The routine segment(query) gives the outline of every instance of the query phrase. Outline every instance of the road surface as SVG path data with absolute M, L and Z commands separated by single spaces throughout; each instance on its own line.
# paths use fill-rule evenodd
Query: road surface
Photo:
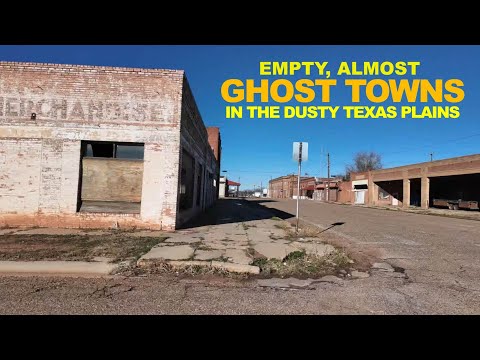
M 323 227 L 340 222 L 344 223 L 326 231 L 325 235 L 347 239 L 356 251 L 372 251 L 392 264 L 406 268 L 408 279 L 393 277 L 386 273 L 376 272 L 369 278 L 343 281 L 342 284 L 323 283 L 310 290 L 279 290 L 258 287 L 255 280 L 238 280 L 215 277 L 199 278 L 181 278 L 174 275 L 152 275 L 140 277 L 74 278 L 0 276 L 0 314 L 480 314 L 480 275 L 479 266 L 480 222 L 390 211 L 303 201 L 301 205 L 302 217 Z M 247 202 L 233 199 L 221 201 L 216 209 L 202 218 L 203 222 L 212 225 L 223 222 L 245 221 L 267 217 L 273 214 Z M 278 209 L 274 214 L 285 218 L 292 218 L 295 201 L 262 202 L 267 207 Z
M 323 203 L 309 200 L 300 200 L 300 218 L 324 228 L 336 223 L 344 223 L 327 230 L 345 238 L 359 251 L 371 252 L 393 265 L 405 268 L 411 280 L 417 283 L 427 283 L 433 286 L 465 289 L 480 295 L 480 221 L 462 219 L 369 208 L 358 206 Z M 296 200 L 282 200 L 262 203 L 267 207 L 280 210 L 295 215 Z

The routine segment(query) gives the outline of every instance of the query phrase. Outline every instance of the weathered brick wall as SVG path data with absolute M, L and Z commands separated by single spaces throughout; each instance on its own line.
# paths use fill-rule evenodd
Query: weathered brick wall
M 180 225 L 214 203 L 216 199 L 216 190 L 213 186 L 213 179 L 219 179 L 219 168 L 213 151 L 209 143 L 207 130 L 204 124 L 187 80 L 184 78 L 182 97 L 181 132 L 181 139 L 180 146 L 184 149 L 195 159 L 194 194 L 194 200 L 193 207 L 187 210 L 179 211 L 177 217 L 177 225 Z M 198 189 L 197 185 L 199 168 L 198 164 L 202 165 L 203 169 L 201 176 L 202 180 L 201 197 L 201 202 L 198 206 L 196 201 Z
M 215 178 L 216 187 L 213 195 L 215 199 L 218 199 L 220 192 L 220 188 L 218 184 L 220 183 L 221 156 L 221 140 L 220 131 L 218 127 L 207 127 L 208 139 L 209 144 L 213 151 L 216 161 L 218 170 L 218 174 Z
M 136 226 L 173 229 L 176 222 L 177 192 L 180 140 L 180 124 L 183 71 L 48 64 L 0 62 L 0 214 L 11 214 L 0 219 L 0 225 L 12 222 L 21 223 L 21 215 L 27 215 L 28 221 L 36 220 L 30 214 L 37 214 L 43 226 L 48 226 L 49 219 L 64 226 L 87 226 L 79 221 L 83 219 L 100 224 L 97 218 L 76 213 L 80 164 L 80 140 L 138 142 L 145 143 L 144 171 L 141 212 L 139 219 L 126 219 L 112 215 L 104 215 L 105 223 L 115 221 Z M 42 216 L 53 213 L 55 218 Z M 36 113 L 36 118 L 31 120 L 31 113 Z M 58 214 L 64 215 L 64 219 L 58 220 Z
M 220 153 L 221 149 L 220 138 L 220 132 L 218 127 L 207 127 L 208 139 L 208 141 L 214 153 L 214 155 L 218 162 L 220 162 Z

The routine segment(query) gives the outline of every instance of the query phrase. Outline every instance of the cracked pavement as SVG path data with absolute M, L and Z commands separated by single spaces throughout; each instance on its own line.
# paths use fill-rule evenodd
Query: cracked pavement
M 96 278 L 56 277 L 0 276 L 0 314 L 376 314 L 480 314 L 480 222 L 476 221 L 312 202 L 302 201 L 301 208 L 303 218 L 324 228 L 336 222 L 345 222 L 323 233 L 327 241 L 405 269 L 408 278 L 400 277 L 398 272 L 372 271 L 368 278 L 335 282 L 314 282 L 309 287 L 284 289 L 261 286 L 256 279 L 241 280 L 208 275 L 191 278 L 166 274 L 131 277 L 115 276 Z M 261 204 L 278 209 L 275 214 L 287 219 L 292 218 L 295 201 L 264 202 Z M 256 220 L 252 217 L 240 221 Z

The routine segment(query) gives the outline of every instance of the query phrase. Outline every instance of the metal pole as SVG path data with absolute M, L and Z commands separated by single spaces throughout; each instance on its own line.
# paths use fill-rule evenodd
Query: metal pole
M 302 153 L 302 144 L 300 141 L 299 148 L 299 155 L 298 168 L 297 187 L 297 194 L 296 213 L 296 231 L 298 234 L 299 216 L 299 204 L 300 184 L 301 169 Z
M 327 177 L 327 196 L 327 202 L 329 202 L 329 198 L 330 198 L 329 194 L 330 176 L 330 156 L 328 152 L 327 155 L 327 170 L 328 168 Z

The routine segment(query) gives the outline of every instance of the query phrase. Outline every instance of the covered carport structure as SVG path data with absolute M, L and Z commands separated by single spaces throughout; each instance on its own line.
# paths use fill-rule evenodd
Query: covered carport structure
M 474 201 L 480 201 L 480 154 L 472 155 L 415 164 L 392 168 L 370 171 L 368 173 L 368 205 L 387 205 L 408 207 L 417 206 L 426 209 L 432 204 L 433 198 L 460 199 Z
M 226 184 L 227 182 L 226 196 L 230 196 L 230 187 L 236 187 L 236 189 L 234 191 L 236 196 L 238 197 L 239 193 L 239 187 L 242 185 L 238 182 L 232 181 L 227 179 Z

